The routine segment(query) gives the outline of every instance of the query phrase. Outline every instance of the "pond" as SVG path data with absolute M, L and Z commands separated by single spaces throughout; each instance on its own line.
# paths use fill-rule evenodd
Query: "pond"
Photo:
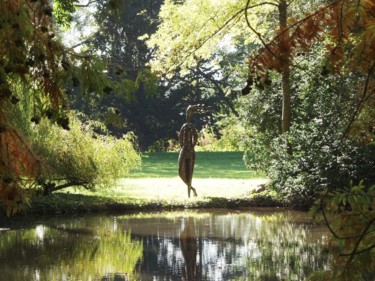
M 119 280 L 140 280 L 145 281 L 182 280 L 303 280 L 314 272 L 329 268 L 329 258 L 323 249 L 327 246 L 329 235 L 323 226 L 314 224 L 307 214 L 301 212 L 283 211 L 250 210 L 244 211 L 211 210 L 213 211 L 197 211 L 150 213 L 120 215 L 90 216 L 74 218 L 51 218 L 34 222 L 2 223 L 0 227 L 0 280 Z

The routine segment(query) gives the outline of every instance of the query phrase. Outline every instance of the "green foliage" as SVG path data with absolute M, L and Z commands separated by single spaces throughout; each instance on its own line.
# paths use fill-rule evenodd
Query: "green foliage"
M 148 147 L 147 152 L 175 152 L 179 150 L 180 148 L 180 144 L 178 140 L 176 139 L 160 139 L 156 141 L 153 144 Z
M 371 184 L 375 178 L 374 170 L 375 160 L 375 151 L 374 147 L 361 145 L 353 141 L 347 140 L 340 140 L 336 135 L 323 131 L 315 122 L 310 122 L 307 126 L 300 129 L 292 129 L 290 133 L 275 140 L 272 145 L 271 161 L 269 163 L 268 175 L 273 183 L 273 187 L 280 192 L 287 204 L 300 208 L 307 208 L 311 206 L 317 196 L 317 192 L 321 191 L 324 189 L 334 190 L 338 188 L 349 186 L 351 180 L 357 183 L 362 179 L 366 179 L 366 185 Z M 288 153 L 287 143 L 293 147 L 292 153 Z
M 281 132 L 281 124 L 280 120 L 282 99 L 281 94 L 281 88 L 279 83 L 275 83 L 272 87 L 254 87 L 250 95 L 239 100 L 239 112 L 242 122 L 248 133 L 245 141 L 246 145 L 244 159 L 247 166 L 252 169 L 259 169 L 266 170 L 269 166 L 269 162 L 271 159 L 271 146 L 272 140 L 276 138 Z M 272 80 L 278 80 L 278 75 L 272 72 Z
M 317 192 L 327 188 L 334 189 L 349 185 L 351 179 L 356 183 L 365 178 L 365 185 L 371 184 L 375 178 L 375 152 L 373 146 L 367 142 L 374 138 L 367 133 L 362 136 L 357 133 L 352 137 L 347 128 L 353 125 L 352 121 L 361 99 L 358 93 L 362 90 L 361 84 L 366 77 L 357 73 L 336 77 L 324 71 L 326 62 L 320 56 L 320 47 L 318 46 L 309 54 L 303 55 L 300 62 L 307 71 L 294 72 L 291 78 L 291 82 L 294 93 L 292 97 L 293 109 L 293 125 L 288 134 L 280 135 L 280 123 L 279 119 L 281 103 L 280 86 L 276 84 L 269 88 L 254 88 L 248 96 L 242 100 L 240 113 L 250 134 L 245 155 L 246 162 L 249 167 L 266 169 L 274 187 L 281 193 L 286 202 L 294 206 L 304 208 L 309 207 L 314 201 Z M 270 73 L 271 80 L 276 80 L 275 74 Z
M 332 191 L 326 190 L 320 194 L 321 198 L 312 210 L 313 213 L 318 212 L 322 212 L 326 223 L 333 236 L 334 244 L 336 248 L 336 255 L 332 269 L 324 274 L 325 278 L 321 280 L 357 280 L 361 281 L 369 280 L 373 280 L 375 272 L 375 189 L 375 185 L 366 187 L 362 181 L 357 185 L 353 185 L 347 188 L 339 189 Z
M 171 132 L 177 131 L 170 126 L 172 113 L 168 115 L 174 103 L 169 101 L 158 90 L 158 80 L 155 74 L 151 72 L 147 64 L 152 52 L 148 50 L 145 42 L 137 39 L 141 35 L 154 32 L 156 25 L 156 18 L 162 0 L 144 0 L 140 1 L 128 0 L 107 0 L 94 3 L 92 8 L 81 18 L 82 22 L 91 21 L 96 28 L 90 36 L 83 43 L 84 48 L 91 52 L 100 54 L 102 61 L 107 63 L 105 71 L 112 80 L 103 87 L 93 87 L 93 94 L 87 95 L 93 101 L 89 107 L 86 100 L 78 98 L 72 103 L 72 108 L 89 115 L 91 119 L 100 120 L 106 123 L 111 134 L 119 136 L 129 131 L 133 131 L 137 136 L 141 149 L 145 149 L 156 140 L 160 138 L 170 137 Z M 104 95 L 98 95 L 97 92 L 104 92 Z M 96 76 L 89 75 L 89 80 Z M 112 109 L 116 112 L 114 116 Z M 79 25 L 84 28 L 84 24 Z M 81 72 L 77 72 L 78 77 Z
M 99 59 L 84 59 L 79 66 L 71 71 L 73 85 L 74 87 L 74 77 L 78 79 L 80 88 L 82 94 L 94 94 L 102 98 L 106 94 L 106 90 L 111 86 L 111 84 L 107 77 L 104 74 L 107 66 L 105 62 Z
M 220 128 L 218 135 L 213 132 L 213 128 L 208 126 L 202 129 L 198 134 L 198 143 L 196 149 L 198 151 L 243 151 L 245 148 L 245 142 L 247 138 L 247 133 L 240 123 L 236 123 L 229 119 L 223 119 L 222 122 L 216 123 L 216 126 Z
M 69 104 L 68 97 L 73 88 L 77 87 L 81 80 L 82 92 L 86 92 L 102 94 L 104 88 L 109 84 L 103 71 L 103 61 L 95 60 L 91 53 L 77 53 L 72 49 L 66 47 L 58 35 L 61 30 L 59 24 L 67 24 L 71 21 L 74 5 L 79 2 L 75 0 L 62 1 L 29 0 L 25 1 L 0 1 L 1 16 L 0 21 L 0 125 L 1 129 L 0 164 L 0 192 L 1 202 L 5 205 L 21 206 L 25 200 L 19 198 L 21 193 L 26 195 L 28 186 L 39 176 L 40 164 L 39 160 L 30 148 L 28 138 L 32 133 L 30 129 L 30 121 L 34 124 L 38 124 L 45 115 L 54 123 L 65 129 L 69 129 L 69 120 L 65 114 Z M 17 109 L 23 118 L 15 120 L 14 113 Z
M 78 0 L 54 0 L 54 15 L 56 23 L 62 26 L 66 26 L 66 27 L 70 26 L 71 23 L 73 19 L 73 14 L 76 10 L 75 5 L 80 1 Z
M 77 115 L 72 113 L 68 115 L 70 123 L 70 130 L 64 130 L 57 126 L 50 124 L 47 119 L 42 119 L 39 125 L 34 128 L 35 132 L 33 138 L 33 147 L 37 155 L 41 158 L 43 165 L 42 175 L 39 181 L 43 186 L 51 191 L 64 187 L 72 185 L 90 188 L 109 185 L 115 180 L 128 174 L 129 170 L 139 166 L 140 162 L 140 157 L 134 148 L 134 136 L 130 133 L 124 136 L 120 139 L 107 135 L 102 135 L 94 132 L 98 130 L 98 124 L 102 130 L 104 126 L 97 122 L 88 121 L 84 122 L 80 121 Z
M 243 35 L 246 39 L 246 45 L 250 42 L 257 42 L 257 37 L 246 27 L 246 23 L 243 19 L 246 0 L 236 1 L 204 1 L 196 0 L 179 2 L 167 0 L 162 7 L 159 15 L 161 22 L 156 33 L 152 34 L 147 42 L 150 47 L 157 47 L 156 56 L 151 62 L 152 68 L 155 72 L 171 75 L 174 70 L 182 70 L 182 73 L 186 73 L 186 69 L 196 67 L 197 63 L 197 58 L 202 58 L 207 59 L 221 47 L 219 46 L 229 42 L 238 35 Z M 256 5 L 250 14 L 250 18 L 259 29 L 260 32 L 266 32 L 272 30 L 267 28 L 272 24 L 264 20 L 276 6 L 264 4 L 259 6 Z

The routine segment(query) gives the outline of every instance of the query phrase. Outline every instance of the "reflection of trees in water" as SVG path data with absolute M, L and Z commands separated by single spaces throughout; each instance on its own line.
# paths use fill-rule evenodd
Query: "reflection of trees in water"
M 40 225 L 33 229 L 6 232 L 0 234 L 0 264 L 1 280 L 120 280 L 138 280 L 138 274 L 136 270 L 137 263 L 141 260 L 143 248 L 140 242 L 131 240 L 130 233 L 119 231 L 115 232 L 108 229 L 102 229 L 95 232 L 85 229 L 58 227 L 48 227 Z
M 322 232 L 317 231 L 315 236 L 309 225 L 302 223 L 295 223 L 283 214 L 263 215 L 255 215 L 247 213 L 237 214 L 208 214 L 201 213 L 196 217 L 181 214 L 177 217 L 165 217 L 161 214 L 144 218 L 128 216 L 118 217 L 114 220 L 107 218 L 80 219 L 67 222 L 58 221 L 26 230 L 0 232 L 0 271 L 5 280 L 38 280 L 35 276 L 39 274 L 39 280 L 63 280 L 63 274 L 69 280 L 77 280 L 76 276 L 82 276 L 80 280 L 88 280 L 91 273 L 92 280 L 139 280 L 145 281 L 154 280 L 181 281 L 183 276 L 188 280 L 302 280 L 312 272 L 327 266 L 327 257 L 320 255 Z M 128 233 L 130 228 L 133 240 Z
M 156 280 L 181 280 L 185 273 L 189 273 L 185 280 L 195 280 L 193 276 L 200 276 L 200 280 L 302 280 L 314 271 L 324 268 L 328 263 L 327 257 L 321 255 L 321 246 L 326 242 L 322 240 L 322 233 L 318 230 L 315 236 L 308 224 L 288 222 L 284 214 L 265 216 L 247 215 L 212 216 L 207 218 L 199 219 L 194 222 L 194 229 L 195 239 L 190 240 L 190 256 L 186 256 L 187 247 L 183 250 L 184 245 L 174 237 L 160 237 L 147 238 L 150 247 L 145 247 L 144 260 L 142 268 L 142 276 L 148 276 L 157 271 Z M 182 228 L 180 222 L 176 226 L 181 228 L 183 233 L 192 233 L 192 228 L 188 229 L 189 223 Z M 192 262 L 187 265 L 186 257 Z M 190 268 L 190 273 L 185 271 Z M 194 254 L 196 248 L 198 253 Z

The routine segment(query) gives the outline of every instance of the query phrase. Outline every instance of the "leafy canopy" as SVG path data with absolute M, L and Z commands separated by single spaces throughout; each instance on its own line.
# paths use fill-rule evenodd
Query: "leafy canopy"
M 54 1 L 42 0 L 1 0 L 0 5 L 0 150 L 0 202 L 4 204 L 9 211 L 18 209 L 24 203 L 29 202 L 29 195 L 27 189 L 34 184 L 34 180 L 40 175 L 42 165 L 41 161 L 32 150 L 26 138 L 15 125 L 14 121 L 9 114 L 9 107 L 19 107 L 19 101 L 32 99 L 32 107 L 33 115 L 27 122 L 39 123 L 44 116 L 50 118 L 52 122 L 69 131 L 68 104 L 68 96 L 74 88 L 74 92 L 103 94 L 110 83 L 104 74 L 105 64 L 96 60 L 89 52 L 83 53 L 78 53 L 64 45 L 59 36 L 59 24 L 67 24 L 70 20 L 77 1 L 73 0 L 66 1 L 58 0 Z
M 186 1 L 182 4 L 167 0 L 162 7 L 159 16 L 160 20 L 160 24 L 156 33 L 152 34 L 147 42 L 150 48 L 156 48 L 155 57 L 151 62 L 152 69 L 160 74 L 169 73 L 180 68 L 195 67 L 197 58 L 209 58 L 218 48 L 236 43 L 236 36 L 240 35 L 246 38 L 246 43 L 260 44 L 258 38 L 246 26 L 244 17 L 245 15 L 246 0 L 236 1 L 231 0 L 223 1 L 206 1 L 194 0 Z M 253 1 L 252 7 L 252 11 L 248 16 L 260 32 L 268 33 L 273 31 L 269 28 L 272 24 L 267 18 L 275 8 L 274 4 L 261 3 L 260 1 Z

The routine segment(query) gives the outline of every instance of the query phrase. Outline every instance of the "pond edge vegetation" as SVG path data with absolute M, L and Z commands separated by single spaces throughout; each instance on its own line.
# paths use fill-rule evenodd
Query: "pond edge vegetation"
M 266 190 L 255 192 L 239 198 L 207 197 L 197 197 L 199 199 L 178 201 L 160 200 L 134 199 L 131 198 L 127 199 L 122 198 L 120 199 L 96 196 L 58 192 L 48 196 L 36 196 L 33 200 L 33 204 L 13 216 L 12 219 L 16 219 L 17 217 L 47 215 L 47 216 L 70 215 L 77 215 L 103 213 L 140 212 L 165 211 L 189 209 L 216 209 L 220 208 L 227 209 L 243 209 L 257 207 L 287 207 L 276 194 Z

